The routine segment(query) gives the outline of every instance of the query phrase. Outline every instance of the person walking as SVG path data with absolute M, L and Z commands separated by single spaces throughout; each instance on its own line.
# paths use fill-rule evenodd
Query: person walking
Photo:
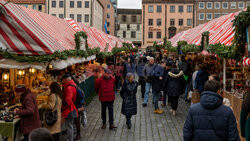
M 143 71 L 145 65 L 147 60 L 146 59 L 145 57 L 140 57 L 139 63 L 137 67 L 137 73 L 139 77 L 139 85 L 141 85 L 141 98 L 145 99 L 144 98 L 145 90 L 145 83 L 146 85 L 145 77 L 145 73 Z
M 217 93 L 220 89 L 220 85 L 218 81 L 214 80 L 210 80 L 205 83 L 204 87 L 204 91 L 201 95 L 201 99 L 200 103 L 194 104 L 193 104 L 189 110 L 188 115 L 185 122 L 183 130 L 183 137 L 184 141 L 227 141 L 240 141 L 239 135 L 238 133 L 236 120 L 232 110 L 228 107 L 222 104 L 223 100 L 223 98 Z
M 146 65 L 145 66 L 143 70 L 144 74 L 145 74 L 145 78 L 146 82 L 145 89 L 144 101 L 142 105 L 144 107 L 146 107 L 149 99 L 149 94 L 152 84 L 154 78 L 153 75 L 153 71 L 155 66 L 154 62 L 154 58 L 152 57 L 149 58 L 149 63 Z M 152 92 L 154 96 L 154 91 L 152 91 Z
M 186 83 L 183 75 L 183 71 L 180 71 L 177 69 L 175 64 L 173 64 L 171 71 L 168 72 L 168 74 L 165 79 L 165 89 L 169 99 L 170 99 L 171 107 L 172 109 L 170 111 L 175 117 L 178 104 L 179 96 L 183 94 L 185 89 L 185 83 Z
M 160 63 L 161 64 L 156 65 L 155 69 L 154 70 L 154 79 L 152 85 L 152 89 L 154 92 L 153 98 L 154 102 L 154 109 L 155 107 L 154 113 L 158 114 L 162 114 L 163 112 L 163 110 L 160 110 L 158 103 L 159 100 L 161 95 L 161 91 L 163 90 L 163 85 L 164 71 L 166 66 L 166 62 L 162 60 Z
M 66 119 L 65 120 L 65 126 L 67 130 L 67 141 L 73 141 L 74 139 L 74 133 L 73 129 L 74 123 L 74 119 L 78 117 L 78 112 L 76 108 L 74 103 L 76 100 L 77 91 L 75 87 L 76 87 L 76 85 L 72 79 L 71 75 L 69 74 L 65 74 L 62 78 L 63 89 L 64 91 L 62 105 L 62 118 Z M 75 86 L 70 86 L 73 85 Z
M 136 65 L 134 63 L 134 58 L 131 56 L 129 56 L 127 60 L 125 74 L 130 73 L 134 74 L 135 77 Z
M 57 118 L 58 116 L 56 123 L 55 123 L 52 125 L 48 125 L 46 121 L 44 123 L 44 127 L 48 129 L 53 136 L 55 141 L 60 141 L 61 125 L 61 112 L 62 98 L 63 92 L 60 86 L 57 82 L 52 82 L 50 86 L 50 90 L 51 94 L 48 96 L 48 100 L 47 103 L 46 103 L 39 105 L 39 109 L 43 109 L 47 110 L 45 115 L 50 111 L 57 111 Z
M 200 94 L 204 91 L 204 85 L 205 83 L 208 79 L 209 73 L 207 71 L 207 65 L 205 64 L 200 64 L 200 69 L 197 74 L 196 76 L 194 88 L 197 89 Z
M 101 107 L 102 105 L 101 112 L 103 123 L 103 124 L 101 128 L 104 129 L 106 128 L 106 110 L 108 107 L 109 115 L 109 125 L 110 123 L 109 129 L 111 130 L 115 128 L 117 128 L 114 124 L 113 106 L 115 98 L 115 79 L 112 75 L 111 71 L 109 69 L 105 69 L 104 72 L 105 72 L 102 77 L 97 79 L 95 83 L 95 88 L 96 90 L 99 94 L 99 99 L 101 102 Z
M 120 94 L 123 100 L 122 103 L 122 108 L 121 113 L 126 116 L 126 122 L 128 129 L 131 129 L 132 124 L 131 123 L 131 119 L 132 115 L 136 115 L 137 113 L 137 102 L 136 98 L 137 88 L 138 84 L 137 83 L 134 79 L 134 75 L 132 73 L 128 73 L 121 90 Z
M 245 140 L 248 141 L 250 140 L 250 91 L 248 91 L 248 93 L 246 95 L 245 99 L 243 100 L 241 113 L 240 116 L 240 122 L 241 136 L 247 139 Z
M 20 131 L 24 136 L 24 141 L 29 141 L 29 135 L 32 130 L 36 129 L 41 127 L 41 123 L 39 115 L 38 108 L 37 104 L 36 97 L 32 92 L 23 85 L 17 85 L 15 88 L 16 95 L 21 97 L 20 99 L 22 106 L 19 110 L 18 108 L 14 110 L 14 114 L 20 116 L 21 119 L 20 124 Z
M 168 74 L 169 70 L 170 71 L 173 64 L 173 61 L 171 60 L 167 60 L 166 65 L 164 72 L 164 79 L 165 81 Z M 161 106 L 164 107 L 166 106 L 166 102 L 167 96 L 166 88 L 164 86 L 163 93 L 163 102 Z M 168 104 L 170 107 L 170 100 L 168 97 Z

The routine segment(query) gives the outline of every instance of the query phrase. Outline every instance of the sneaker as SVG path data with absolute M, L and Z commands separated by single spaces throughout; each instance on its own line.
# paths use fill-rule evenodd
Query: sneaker
M 145 107 L 148 105 L 145 103 L 143 103 L 142 106 Z
M 102 129 L 106 129 L 106 124 L 103 124 L 101 128 Z
M 173 111 L 171 108 L 170 110 L 171 114 Z
M 118 128 L 114 125 L 110 125 L 109 129 L 112 130 Z
M 132 127 L 131 123 L 129 124 L 127 124 L 127 128 L 130 129 L 131 129 L 131 125 Z
M 158 109 L 153 112 L 156 114 L 162 114 L 163 112 L 163 110 Z

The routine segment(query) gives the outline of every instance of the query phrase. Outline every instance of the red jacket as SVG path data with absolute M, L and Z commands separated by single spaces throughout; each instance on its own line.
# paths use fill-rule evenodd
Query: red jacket
M 20 126 L 20 132 L 24 134 L 28 134 L 33 130 L 41 127 L 41 123 L 39 115 L 37 103 L 36 98 L 36 96 L 28 90 L 28 91 L 21 96 L 21 101 L 22 105 L 21 109 L 16 111 L 16 114 L 20 116 L 21 117 Z
M 64 91 L 62 106 L 62 117 L 65 118 L 75 118 L 79 115 L 78 114 L 77 110 L 74 104 L 75 100 L 76 100 L 76 96 L 77 92 L 76 88 L 72 86 L 67 86 L 69 85 L 73 85 L 77 86 L 76 85 L 72 79 L 71 81 L 70 81 L 63 85 Z
M 99 93 L 99 100 L 102 102 L 110 102 L 115 100 L 115 91 L 114 93 L 115 86 L 115 79 L 112 75 L 107 81 L 102 75 L 102 77 L 97 79 L 95 83 L 95 87 L 96 91 Z

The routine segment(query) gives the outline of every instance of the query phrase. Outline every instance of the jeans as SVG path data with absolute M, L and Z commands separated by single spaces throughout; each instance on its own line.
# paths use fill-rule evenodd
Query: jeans
M 126 125 L 131 124 L 131 119 L 132 115 L 126 115 L 126 121 L 127 119 L 126 124 L 128 124 Z
M 186 85 L 185 92 L 184 99 L 187 100 L 188 94 L 189 90 L 190 92 L 191 81 L 189 81 L 189 83 L 188 81 Z
M 153 84 L 149 83 L 146 82 L 145 92 L 144 99 L 144 104 L 147 104 L 148 102 L 150 89 L 152 86 L 152 85 Z M 151 92 L 154 94 L 154 91 Z
M 66 118 L 65 120 L 65 124 L 67 131 L 67 141 L 74 141 L 74 133 L 73 129 L 74 123 L 74 118 Z
M 106 110 L 108 107 L 109 119 L 109 124 L 112 125 L 113 125 L 114 120 L 113 113 L 113 105 L 114 101 L 110 101 L 112 102 L 101 102 L 102 108 L 101 114 L 102 116 L 103 124 L 106 124 Z
M 158 102 L 161 95 L 161 94 L 160 90 L 159 92 L 155 92 L 153 96 L 154 98 L 153 97 L 154 102 L 155 110 L 159 109 L 159 107 Z
M 167 93 L 165 92 L 164 91 L 163 98 L 163 104 L 166 105 L 166 98 L 167 100 L 168 99 L 168 103 L 170 103 L 170 99 L 168 98 L 167 97 Z
M 169 97 L 171 104 L 171 108 L 176 111 L 178 106 L 178 104 L 179 96 L 169 96 Z

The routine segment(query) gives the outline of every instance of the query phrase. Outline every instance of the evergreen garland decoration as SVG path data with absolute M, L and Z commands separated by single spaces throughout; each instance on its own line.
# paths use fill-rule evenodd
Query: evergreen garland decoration
M 205 32 L 202 33 L 201 45 L 201 49 L 200 47 L 201 51 L 206 48 L 207 48 L 207 47 L 209 44 L 209 33 L 210 35 L 209 31 L 207 31 Z M 203 42 L 206 41 L 205 43 Z
M 234 49 L 235 55 L 233 59 L 237 60 L 241 60 L 244 55 L 245 49 L 245 45 L 247 41 L 246 33 L 246 29 L 249 25 L 250 27 L 250 7 L 249 5 L 246 11 L 243 11 L 236 16 L 235 15 L 235 19 L 232 21 L 233 23 L 235 33 L 233 43 L 235 47 Z
M 80 45 L 81 41 L 80 37 L 84 37 L 82 38 L 86 39 L 86 49 L 88 49 L 87 38 L 87 36 L 85 32 L 81 31 L 80 32 L 76 32 L 74 36 L 75 36 L 75 43 L 76 47 L 75 48 L 76 50 L 80 50 Z

